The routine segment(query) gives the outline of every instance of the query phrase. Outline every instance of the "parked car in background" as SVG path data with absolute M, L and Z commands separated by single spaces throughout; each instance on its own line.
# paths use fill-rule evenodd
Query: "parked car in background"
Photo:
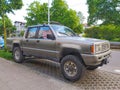
M 4 48 L 4 40 L 3 36 L 0 36 L 0 49 Z

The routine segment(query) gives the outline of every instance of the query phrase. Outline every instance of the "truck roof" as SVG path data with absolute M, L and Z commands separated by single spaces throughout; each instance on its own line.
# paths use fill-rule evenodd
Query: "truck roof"
M 31 27 L 44 26 L 55 25 L 59 25 L 63 26 L 63 25 L 57 22 L 52 22 L 49 24 L 41 24 L 29 26 L 27 27 Z

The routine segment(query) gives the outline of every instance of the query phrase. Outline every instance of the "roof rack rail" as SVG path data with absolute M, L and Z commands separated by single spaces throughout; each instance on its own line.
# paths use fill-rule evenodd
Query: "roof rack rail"
M 50 21 L 50 24 L 53 24 L 62 25 L 62 24 L 56 21 Z M 45 26 L 48 22 L 47 21 L 43 21 L 43 22 Z
M 51 21 L 50 24 L 53 24 L 62 25 L 62 24 L 56 21 Z

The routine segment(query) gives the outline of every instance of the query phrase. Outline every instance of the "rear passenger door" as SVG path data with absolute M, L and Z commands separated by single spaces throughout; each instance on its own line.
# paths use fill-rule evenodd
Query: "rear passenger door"
M 29 27 L 27 33 L 26 34 L 26 38 L 21 42 L 23 42 L 22 45 L 24 46 L 22 46 L 24 54 L 27 55 L 36 55 L 36 43 L 35 45 L 36 41 L 37 37 L 36 38 L 38 27 Z

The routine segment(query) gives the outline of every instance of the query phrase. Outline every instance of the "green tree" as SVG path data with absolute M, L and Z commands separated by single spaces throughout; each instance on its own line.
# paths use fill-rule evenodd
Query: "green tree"
M 68 6 L 66 2 L 63 0 L 53 0 L 51 10 L 50 9 L 51 13 L 51 20 L 59 22 L 62 24 L 64 24 L 66 15 L 70 14 L 69 13 L 68 10 Z
M 11 12 L 14 13 L 13 9 L 14 10 L 21 9 L 23 4 L 22 1 L 23 0 L 0 0 L 0 16 L 2 19 L 3 28 L 4 32 L 4 36 L 5 48 L 6 50 L 6 37 L 7 39 L 6 30 L 6 25 L 5 18 L 6 14 Z
M 41 4 L 39 3 L 41 2 L 35 1 L 34 2 L 30 4 L 27 10 L 28 14 L 27 12 L 28 17 L 27 15 L 25 18 L 27 22 L 27 27 L 28 25 L 32 25 L 35 24 L 33 25 L 44 23 L 42 22 L 47 21 L 47 12 L 48 8 L 47 7 L 47 3 Z
M 80 23 L 80 19 L 77 15 L 77 12 L 75 10 L 69 9 L 68 5 L 67 4 L 64 0 L 53 0 L 52 5 L 50 9 L 50 13 L 51 21 L 55 21 L 67 26 L 73 29 L 75 32 L 80 33 L 82 30 L 82 25 Z M 28 15 L 25 18 L 27 22 L 27 25 L 30 25 L 42 23 L 45 21 L 47 21 L 48 15 L 47 17 L 48 12 L 47 14 L 48 11 L 47 4 L 48 3 L 40 4 L 40 2 L 36 1 L 32 3 L 31 3 L 27 10 L 28 11 Z
M 75 32 L 80 33 L 82 32 L 82 25 L 80 23 L 80 19 L 77 15 L 77 12 L 75 10 L 69 9 L 68 5 L 67 4 L 64 0 L 53 0 L 51 10 L 51 20 L 59 22 L 62 24 L 67 26 L 74 30 Z
M 88 8 L 89 17 L 88 18 L 88 23 L 91 24 L 95 24 L 98 20 L 102 20 L 104 22 L 101 24 L 114 24 L 119 25 L 120 21 L 120 0 L 87 0 Z
M 5 18 L 6 26 L 7 36 L 11 36 L 9 35 L 14 32 L 16 30 L 15 26 L 13 26 L 11 21 L 6 15 Z M 0 19 L 0 26 L 1 30 L 0 31 L 0 35 L 4 35 L 2 34 L 4 33 L 2 29 L 3 27 L 2 19 Z
M 85 36 L 88 37 L 102 39 L 104 39 L 112 41 L 120 41 L 120 26 L 111 24 L 107 25 L 102 25 L 98 27 L 96 26 L 88 28 L 85 30 Z
M 21 38 L 22 36 L 23 38 L 25 31 L 21 31 L 20 34 Z

